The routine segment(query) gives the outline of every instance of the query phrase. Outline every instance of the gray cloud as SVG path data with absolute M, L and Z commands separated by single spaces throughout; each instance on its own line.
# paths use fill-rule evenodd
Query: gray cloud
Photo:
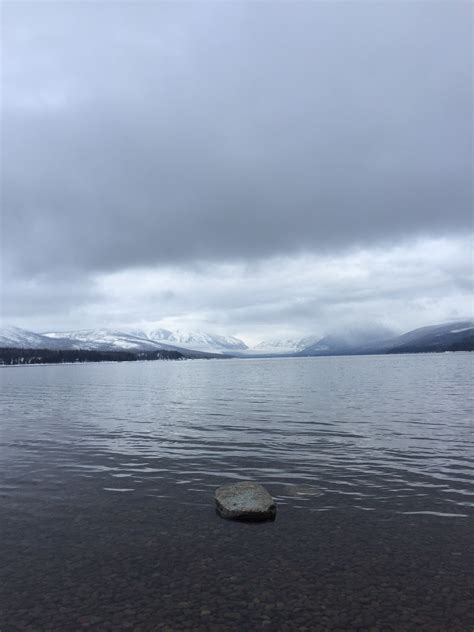
M 21 3 L 3 5 L 2 209 L 4 261 L 21 276 L 95 274 L 145 265 L 188 264 L 194 260 L 248 260 L 308 251 L 328 254 L 358 245 L 392 244 L 412 236 L 454 235 L 471 229 L 471 180 L 470 5 L 459 3 L 336 3 L 208 3 L 171 5 L 167 3 Z

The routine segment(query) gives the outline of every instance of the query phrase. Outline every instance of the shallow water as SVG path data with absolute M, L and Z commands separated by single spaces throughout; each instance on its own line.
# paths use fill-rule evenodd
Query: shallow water
M 133 363 L 3 368 L 0 372 L 2 419 L 1 434 L 2 570 L 0 630 L 211 630 L 473 630 L 474 488 L 473 353 L 434 355 Z M 214 514 L 213 491 L 218 484 L 238 479 L 253 479 L 265 484 L 278 501 L 276 522 L 251 526 L 223 521 Z

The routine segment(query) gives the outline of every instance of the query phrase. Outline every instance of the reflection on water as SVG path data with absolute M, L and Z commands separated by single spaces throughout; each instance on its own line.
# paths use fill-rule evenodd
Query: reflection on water
M 387 509 L 395 511 L 427 510 L 461 516 L 474 506 L 474 449 L 471 388 L 472 362 L 469 354 L 435 356 L 329 358 L 319 359 L 124 364 L 4 369 L 2 373 L 4 420 L 2 435 L 2 456 L 7 466 L 7 488 L 14 489 L 17 474 L 42 482 L 62 484 L 64 469 L 83 477 L 100 475 L 105 488 L 140 491 L 161 477 L 204 494 L 224 479 L 255 478 L 272 486 L 280 500 L 292 504 L 317 496 L 317 509 L 329 508 L 340 502 L 364 509 Z M 299 485 L 300 493 L 291 490 L 291 484 Z
M 199 514 L 199 521 L 220 534 L 227 532 L 212 511 L 212 490 L 226 480 L 254 479 L 267 485 L 281 507 L 272 533 L 284 528 L 295 538 L 286 573 L 295 571 L 294 563 L 313 542 L 315 524 L 334 531 L 350 517 L 360 534 L 381 524 L 396 524 L 403 530 L 419 522 L 420 529 L 455 529 L 458 539 L 471 528 L 474 511 L 473 355 L 464 353 L 417 356 L 169 362 L 3 368 L 0 373 L 2 417 L 0 457 L 3 465 L 0 493 L 12 535 L 19 528 L 25 529 L 23 545 L 28 549 L 34 531 L 40 532 L 49 516 L 75 515 L 76 522 L 87 516 L 87 532 L 99 538 L 114 524 L 138 519 L 144 532 L 150 527 L 149 503 L 159 503 L 162 519 L 187 538 L 185 522 Z M 159 622 L 180 630 L 183 620 L 155 613 L 140 623 L 131 615 L 115 622 L 110 629 L 117 629 L 128 620 L 139 630 L 155 629 Z M 50 629 L 92 627 L 108 630 L 106 620 L 70 623 L 68 614 L 62 619 L 50 618 Z M 237 629 L 246 621 L 256 625 L 252 612 L 244 619 L 208 619 L 203 629 Z M 449 619 L 450 629 L 464 629 L 467 613 L 443 609 L 444 626 Z M 370 544 L 353 535 L 353 545 L 389 547 L 386 530 L 375 535 Z M 328 616 L 320 629 L 364 629 L 365 624 L 341 623 Z M 316 605 L 305 604 L 300 608 L 305 629 L 316 629 L 316 622 L 308 623 Z M 284 621 L 291 615 L 282 601 L 279 618 L 259 618 L 257 623 Z M 209 569 L 201 568 L 195 580 L 211 582 Z M 193 611 L 187 619 L 193 629 L 204 621 Z M 466 561 L 466 550 L 452 552 L 450 560 Z M 39 631 L 40 614 L 23 622 Z M 214 546 L 211 532 L 200 536 L 211 552 Z M 13 607 L 9 620 L 13 630 L 21 619 Z M 413 617 L 398 629 L 419 629 Z M 64 545 L 65 531 L 55 530 L 58 546 Z M 441 543 L 433 531 L 431 545 L 433 554 Z M 227 544 L 227 553 L 232 558 L 232 547 L 243 546 L 240 540 Z M 178 552 L 165 563 L 176 568 Z M 21 573 L 16 562 L 10 561 L 13 575 Z M 252 536 L 244 538 L 250 557 Z M 309 576 L 304 578 L 308 587 L 317 580 Z M 362 610 L 356 602 L 353 619 Z M 392 629 L 387 619 L 381 629 Z M 451 599 L 452 610 L 460 600 Z

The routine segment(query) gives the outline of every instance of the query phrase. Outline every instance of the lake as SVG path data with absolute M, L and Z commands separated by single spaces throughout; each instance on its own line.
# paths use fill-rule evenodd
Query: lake
M 118 631 L 246 630 L 470 631 L 474 629 L 474 481 L 473 353 L 286 359 L 209 360 L 12 367 L 1 368 L 1 493 L 0 631 L 62 632 L 80 630 Z M 248 478 L 264 484 L 277 500 L 276 521 L 256 525 L 226 521 L 215 515 L 213 493 L 219 484 Z

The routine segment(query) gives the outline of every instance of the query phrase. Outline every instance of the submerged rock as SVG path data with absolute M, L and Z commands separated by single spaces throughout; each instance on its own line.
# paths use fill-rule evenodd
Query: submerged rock
M 250 521 L 255 521 L 274 520 L 276 513 L 276 508 L 274 500 L 267 490 L 259 484 L 247 481 L 225 485 L 218 488 L 215 493 L 215 498 L 218 512 L 223 518 Z
M 303 484 L 287 484 L 289 485 L 284 485 L 283 489 L 285 495 L 290 496 L 296 497 L 301 496 L 319 496 L 323 494 L 323 491 L 319 488 L 314 486 Z

